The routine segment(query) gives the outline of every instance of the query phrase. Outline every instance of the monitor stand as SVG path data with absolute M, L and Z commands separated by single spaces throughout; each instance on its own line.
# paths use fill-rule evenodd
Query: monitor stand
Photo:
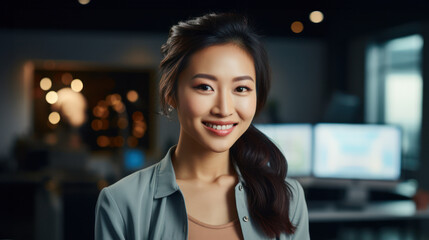
M 339 207 L 341 208 L 352 209 L 361 209 L 365 207 L 368 202 L 369 194 L 368 188 L 367 187 L 364 183 L 363 181 L 355 180 L 350 183 L 347 187 L 346 186 L 344 199 L 339 203 Z

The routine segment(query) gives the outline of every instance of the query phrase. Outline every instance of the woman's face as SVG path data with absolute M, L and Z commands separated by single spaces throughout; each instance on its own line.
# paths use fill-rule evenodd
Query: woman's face
M 234 44 L 225 44 L 207 47 L 197 52 L 190 57 L 187 68 L 179 75 L 177 93 L 177 101 L 176 105 L 181 128 L 179 141 L 184 141 L 214 152 L 226 152 L 248 128 L 255 114 L 257 102 L 255 68 L 253 59 L 246 51 Z

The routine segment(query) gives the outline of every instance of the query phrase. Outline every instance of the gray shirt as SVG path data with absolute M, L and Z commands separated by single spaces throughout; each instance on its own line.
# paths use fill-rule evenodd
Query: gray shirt
M 96 207 L 95 234 L 95 240 L 126 239 L 188 239 L 188 224 L 186 208 L 183 196 L 177 184 L 170 156 L 172 148 L 160 162 L 142 170 L 138 171 L 103 189 L 100 193 Z M 278 239 L 285 240 L 305 240 L 309 239 L 308 215 L 307 208 L 302 187 L 296 180 L 286 179 L 291 187 L 292 197 L 290 204 L 290 218 L 293 225 L 297 227 L 296 231 L 293 235 L 281 234 Z M 268 239 L 250 216 L 247 203 L 246 192 L 243 187 L 243 180 L 237 168 L 239 182 L 235 187 L 235 198 L 237 211 L 243 236 L 245 240 L 258 239 Z

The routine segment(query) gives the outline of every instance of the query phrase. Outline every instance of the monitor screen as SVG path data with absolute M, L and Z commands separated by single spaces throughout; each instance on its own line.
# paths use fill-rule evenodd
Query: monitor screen
M 377 180 L 395 180 L 399 179 L 401 170 L 401 131 L 397 126 L 384 125 L 356 124 L 317 124 L 314 128 L 314 164 L 313 173 L 315 177 L 326 178 L 360 179 Z
M 258 129 L 274 142 L 282 152 L 286 159 L 288 164 L 288 176 L 299 177 L 310 176 L 311 172 L 312 142 L 312 124 L 255 124 L 255 127 Z

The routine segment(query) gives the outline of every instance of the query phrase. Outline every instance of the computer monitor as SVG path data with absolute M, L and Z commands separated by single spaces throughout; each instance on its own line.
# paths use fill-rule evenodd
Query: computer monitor
M 312 124 L 288 124 L 282 123 L 280 124 L 255 124 L 254 126 L 272 140 L 282 152 L 286 159 L 288 164 L 288 176 L 295 177 L 305 177 L 310 176 L 311 172 L 312 143 Z
M 314 125 L 314 160 L 313 173 L 315 177 L 320 178 L 349 179 L 376 180 L 399 180 L 401 171 L 401 132 L 399 127 L 389 125 L 355 124 L 329 124 L 323 123 Z

